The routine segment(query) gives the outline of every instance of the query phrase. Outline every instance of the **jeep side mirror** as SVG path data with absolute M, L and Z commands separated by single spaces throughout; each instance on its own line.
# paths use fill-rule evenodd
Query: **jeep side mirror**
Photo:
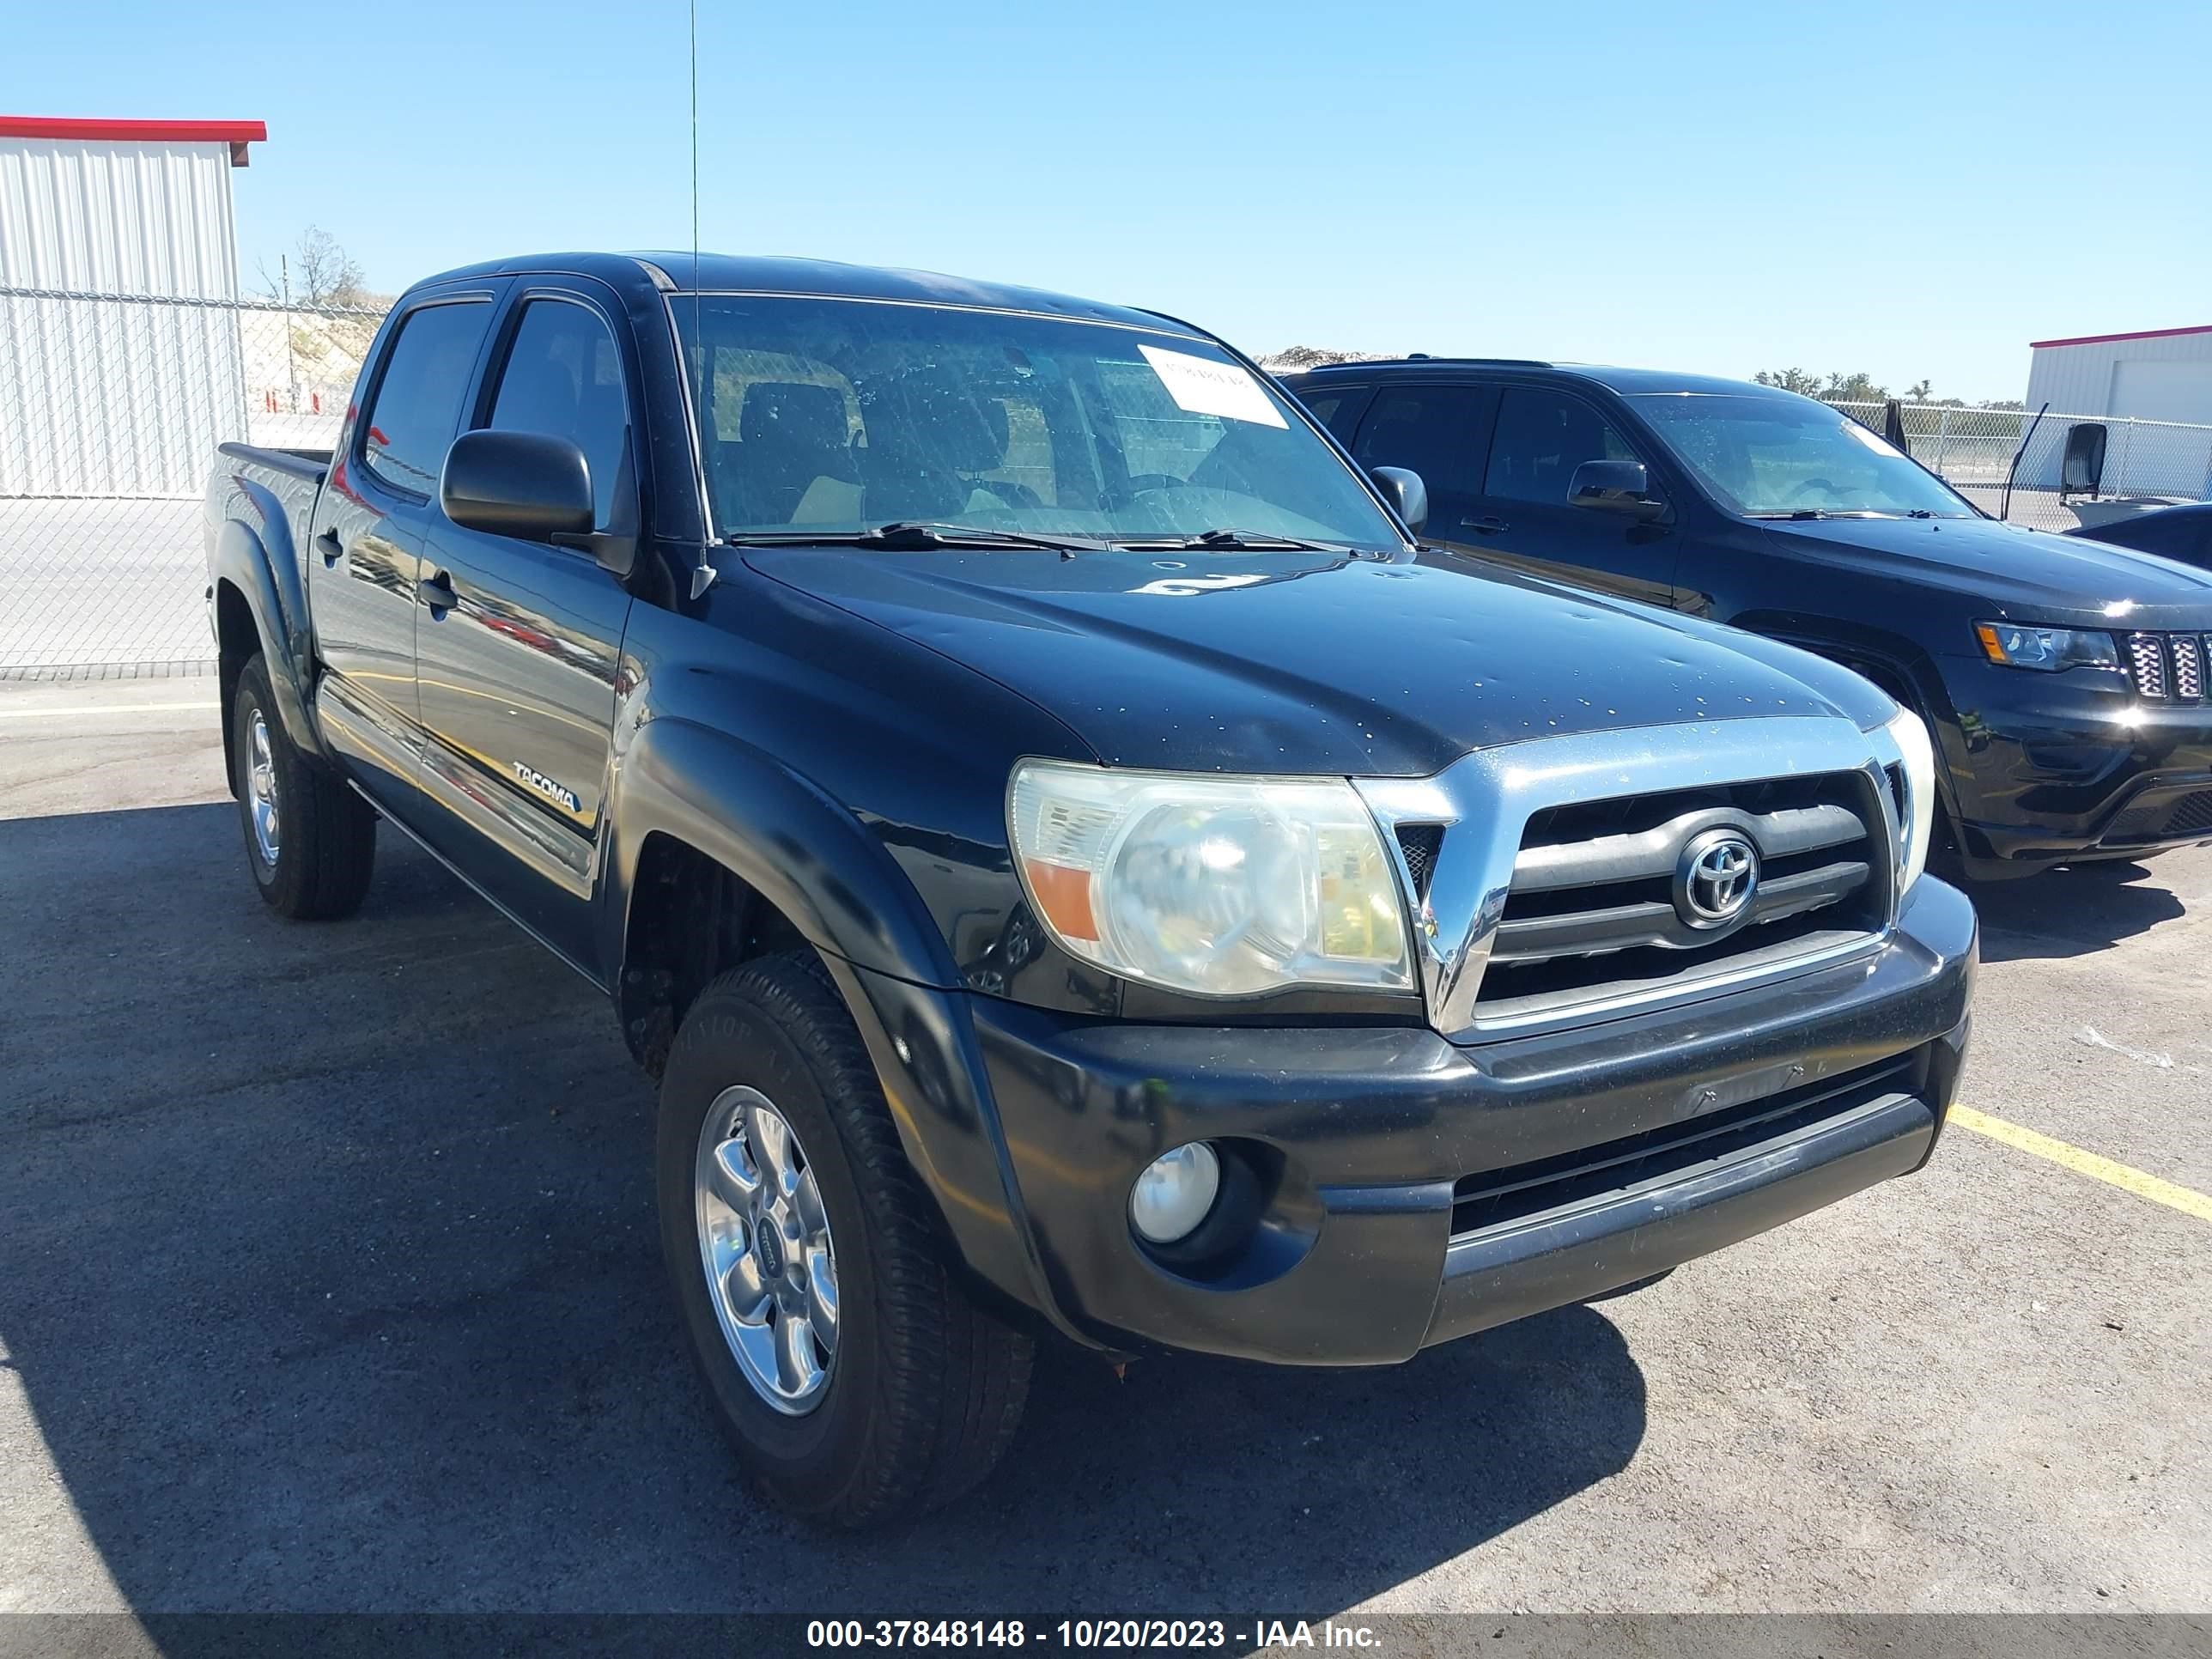
M 1664 510 L 1664 502 L 1650 495 L 1647 469 L 1642 462 L 1632 460 L 1601 459 L 1580 463 L 1572 476 L 1568 498 L 1571 506 L 1620 514 L 1644 521 L 1658 517 Z
M 1370 477 L 1407 526 L 1417 538 L 1426 525 L 1429 509 L 1425 483 L 1418 473 L 1407 468 L 1384 465 L 1370 469 Z

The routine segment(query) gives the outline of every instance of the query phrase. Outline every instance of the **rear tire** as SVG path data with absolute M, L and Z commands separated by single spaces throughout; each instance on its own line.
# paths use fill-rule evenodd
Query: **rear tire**
M 239 801 L 250 868 L 263 899 L 281 915 L 295 919 L 335 919 L 354 914 L 363 900 L 374 868 L 375 816 L 371 807 L 335 775 L 312 763 L 292 744 L 276 710 L 265 661 L 257 653 L 240 671 L 231 712 L 234 790 Z
M 943 1504 L 979 1483 L 998 1462 L 1020 1421 L 1034 1362 L 1032 1343 L 975 1306 L 948 1268 L 950 1246 L 902 1147 L 866 1050 L 825 969 L 810 951 L 763 957 L 714 979 L 690 1007 L 669 1052 L 660 1093 L 655 1170 L 665 1258 L 691 1346 L 740 1460 L 782 1509 L 842 1529 L 878 1524 Z M 822 1343 L 820 1309 L 810 1304 L 809 1255 L 829 1258 L 834 1342 Z M 761 1233 L 771 1219 L 742 1178 L 758 1175 L 760 1192 L 802 1194 L 763 1250 Z M 796 1382 L 764 1374 L 761 1354 L 785 1360 L 787 1339 L 798 1349 Z M 739 1187 L 715 1192 L 717 1148 L 739 1169 Z M 754 1169 L 754 1142 L 781 1140 L 787 1133 L 796 1156 L 770 1148 Z M 775 1118 L 760 1134 L 736 1126 Z M 780 1321 L 800 1313 L 788 1340 Z

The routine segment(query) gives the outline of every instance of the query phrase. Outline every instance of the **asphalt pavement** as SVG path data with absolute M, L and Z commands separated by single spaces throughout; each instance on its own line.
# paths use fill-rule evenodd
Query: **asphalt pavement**
M 1699 1262 L 1638 1295 L 1542 1316 L 1381 1370 L 1316 1374 L 1178 1358 L 1112 1372 L 1073 1353 L 1045 1356 L 1026 1424 L 999 1476 L 970 1499 L 903 1531 L 857 1540 L 822 1536 L 764 1510 L 736 1473 L 687 1360 L 661 1279 L 649 1181 L 652 1095 L 598 997 L 389 831 L 364 914 L 343 924 L 284 923 L 252 891 L 205 680 L 0 689 L 0 1612 L 760 1610 L 979 1616 L 1018 1604 L 1090 1613 L 1188 1610 L 2076 1612 L 2212 1609 L 2212 849 L 1984 891 L 1985 962 L 1966 1100 L 1996 1121 L 2037 1131 L 2042 1152 L 1955 1127 L 1928 1170 Z

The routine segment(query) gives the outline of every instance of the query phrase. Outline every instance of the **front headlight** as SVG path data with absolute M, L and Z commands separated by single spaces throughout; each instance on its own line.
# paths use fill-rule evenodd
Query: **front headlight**
M 1035 760 L 1017 767 L 1009 791 L 1009 830 L 1020 878 L 1037 914 L 1066 949 L 1121 976 L 1206 996 L 1243 996 L 1296 985 L 1408 991 L 1413 985 L 1407 930 L 1394 869 L 1371 814 L 1343 780 L 1263 780 L 1118 770 Z
M 2080 665 L 2118 670 L 2120 665 L 2114 638 L 2108 633 L 1987 622 L 1975 623 L 1975 633 L 1987 659 L 1997 665 L 2057 672 Z
M 1929 731 L 1919 716 L 1901 708 L 1885 726 L 1899 752 L 1904 782 L 1898 894 L 1900 901 L 1924 871 L 1937 804 L 1935 791 L 1934 754 Z

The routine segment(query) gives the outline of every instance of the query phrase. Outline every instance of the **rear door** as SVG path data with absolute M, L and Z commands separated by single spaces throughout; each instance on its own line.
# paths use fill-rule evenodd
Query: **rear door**
M 307 554 L 318 655 L 326 670 L 318 694 L 318 715 L 330 741 L 350 760 L 362 786 L 403 817 L 409 814 L 420 746 L 420 714 L 415 680 L 416 588 L 435 480 L 492 323 L 495 289 L 477 287 L 423 292 L 384 331 L 380 355 L 331 465 Z
M 1569 505 L 1569 490 L 1577 469 L 1583 462 L 1606 459 L 1644 461 L 1650 471 L 1652 492 L 1663 489 L 1660 473 L 1589 398 L 1562 386 L 1509 383 L 1500 388 L 1480 501 L 1466 524 L 1478 551 L 1492 561 L 1580 586 L 1668 609 L 1675 605 L 1674 575 L 1680 542 L 1668 518 L 1640 521 L 1615 513 Z
M 433 506 L 416 633 L 419 693 L 426 735 L 422 772 L 432 844 L 481 890 L 576 963 L 592 959 L 590 910 L 606 792 L 619 658 L 631 599 L 628 588 L 586 551 L 464 529 Z M 469 426 L 550 434 L 575 441 L 588 460 L 602 532 L 639 525 L 631 438 L 636 363 L 614 295 L 585 282 L 543 283 L 519 282 L 474 400 Z
M 1469 526 L 1475 514 L 1495 388 L 1468 381 L 1391 380 L 1382 383 L 1366 410 L 1352 446 L 1355 459 L 1365 468 L 1387 465 L 1408 469 L 1420 475 L 1428 494 L 1429 514 L 1421 541 L 1462 551 L 1480 551 Z

